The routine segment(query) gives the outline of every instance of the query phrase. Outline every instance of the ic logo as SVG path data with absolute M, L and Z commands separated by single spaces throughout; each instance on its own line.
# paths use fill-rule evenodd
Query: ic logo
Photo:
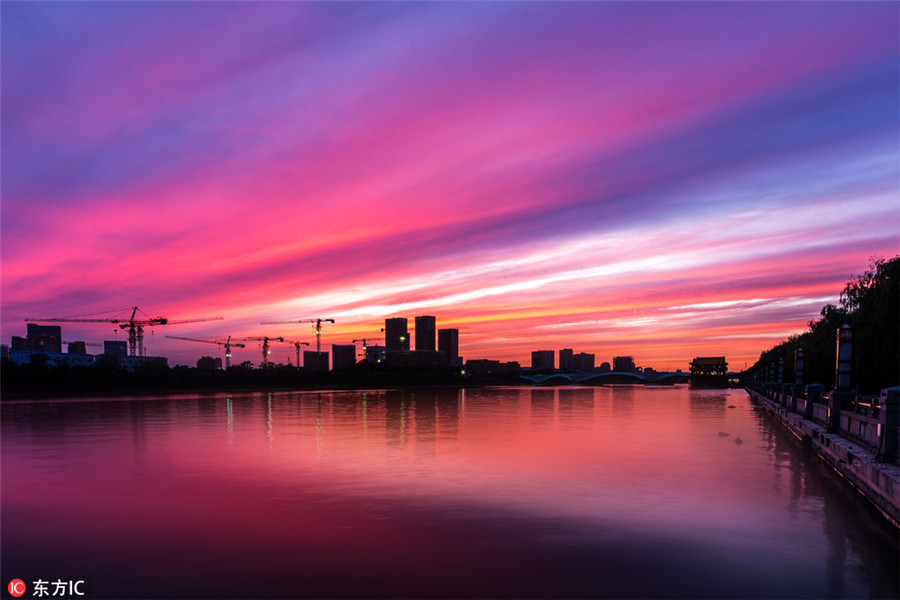
M 20 597 L 24 595 L 26 591 L 26 586 L 25 582 L 19 579 L 14 579 L 9 582 L 8 587 L 8 591 L 11 596 L 16 597 Z

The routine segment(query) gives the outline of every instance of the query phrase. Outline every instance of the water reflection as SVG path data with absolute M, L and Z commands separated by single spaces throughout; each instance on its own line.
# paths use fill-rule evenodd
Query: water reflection
M 558 420 L 562 428 L 572 430 L 589 430 L 593 428 L 594 412 L 594 390 L 589 388 L 563 388 L 558 391 Z
M 824 598 L 857 597 L 862 589 L 869 589 L 872 597 L 896 597 L 898 580 L 879 576 L 896 571 L 896 532 L 887 527 L 873 507 L 860 500 L 848 484 L 842 481 L 821 462 L 808 444 L 785 432 L 768 413 L 756 413 L 766 450 L 772 455 L 773 488 L 780 490 L 789 485 L 787 512 L 792 520 L 813 519 L 821 523 L 826 545 Z M 848 527 L 848 515 L 852 515 L 852 526 Z M 860 551 L 868 557 L 860 562 Z M 864 550 L 868 545 L 871 549 L 871 554 Z M 865 582 L 861 589 L 856 582 Z
M 232 397 L 230 394 L 226 396 L 227 423 L 226 430 L 226 443 L 229 445 L 233 444 L 234 440 L 234 417 L 232 401 Z
M 272 409 L 273 393 L 270 392 L 267 396 L 266 405 L 266 432 L 267 446 L 271 449 L 273 438 L 273 413 Z
M 636 386 L 630 385 L 621 385 L 608 388 L 611 393 L 609 396 L 609 403 L 615 415 L 633 416 L 635 405 L 635 401 Z M 647 389 L 642 387 L 642 390 Z
M 93 597 L 167 596 L 214 597 L 734 597 L 896 597 L 897 542 L 880 522 L 796 440 L 752 407 L 745 393 L 633 387 L 570 388 L 446 389 L 206 395 L 138 400 L 2 404 L 2 572 L 38 577 L 90 578 Z M 247 576 L 267 581 L 264 589 L 249 587 Z
M 690 395 L 690 401 L 691 411 L 696 415 L 701 415 L 714 418 L 724 416 L 728 403 L 729 395 L 720 390 L 714 390 L 692 389 Z
M 530 397 L 530 411 L 532 428 L 537 430 L 554 428 L 556 411 L 556 397 L 557 391 L 553 389 L 536 388 L 527 390 L 527 393 Z

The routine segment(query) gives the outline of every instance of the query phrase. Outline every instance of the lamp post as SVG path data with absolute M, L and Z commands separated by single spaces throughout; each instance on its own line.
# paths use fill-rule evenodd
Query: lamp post
M 846 324 L 837 329 L 836 342 L 836 363 L 835 390 L 849 390 L 851 387 L 853 330 L 850 325 Z

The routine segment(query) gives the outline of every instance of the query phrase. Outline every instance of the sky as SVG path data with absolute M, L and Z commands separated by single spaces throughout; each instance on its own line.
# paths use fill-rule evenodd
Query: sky
M 323 327 L 323 350 L 361 338 L 378 339 L 386 317 L 435 315 L 439 327 L 460 327 L 460 355 L 530 364 L 532 350 L 569 348 L 595 354 L 597 364 L 625 354 L 654 369 L 687 369 L 692 357 L 725 355 L 732 369 L 741 370 L 785 337 L 800 332 L 874 258 L 900 254 L 900 4 L 889 2 L 31 2 L 3 1 L 0 12 L 0 336 L 25 335 L 25 318 L 119 315 L 126 306 L 173 320 L 218 317 L 222 320 L 152 327 L 145 332 L 147 354 L 168 356 L 170 364 L 194 364 L 201 355 L 223 356 L 216 346 L 170 339 L 275 336 L 316 344 L 311 324 L 262 325 L 266 322 L 334 318 Z M 126 340 L 108 323 L 62 323 L 64 340 Z M 260 344 L 250 341 L 231 361 L 261 360 Z M 274 344 L 271 361 L 294 361 L 294 346 Z

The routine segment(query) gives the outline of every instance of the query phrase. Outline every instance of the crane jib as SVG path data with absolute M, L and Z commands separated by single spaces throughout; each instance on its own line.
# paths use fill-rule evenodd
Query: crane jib
M 126 319 L 120 316 L 113 316 L 107 319 L 71 317 L 40 319 L 25 319 L 25 321 L 40 322 L 73 322 L 96 323 L 109 323 L 117 325 L 121 329 L 128 330 L 129 356 L 144 356 L 143 335 L 143 327 L 159 325 L 192 323 L 219 320 L 224 320 L 221 316 L 215 317 L 179 320 L 170 320 L 164 317 L 160 317 L 141 319 L 135 319 L 139 307 L 131 307 L 131 317 Z M 141 311 L 144 317 L 148 316 Z

